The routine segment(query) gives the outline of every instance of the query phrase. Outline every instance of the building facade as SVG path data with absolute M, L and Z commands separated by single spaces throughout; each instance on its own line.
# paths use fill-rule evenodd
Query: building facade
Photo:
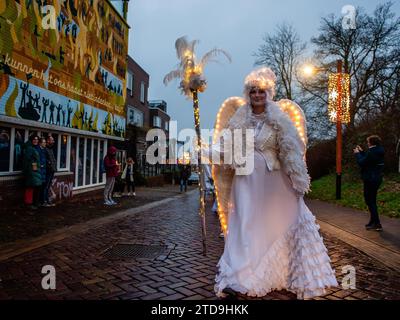
M 146 141 L 146 134 L 149 128 L 150 115 L 148 101 L 149 75 L 132 57 L 128 56 L 128 63 L 126 96 L 127 96 L 126 102 L 127 128 L 127 140 L 129 141 L 128 154 L 134 157 L 136 162 L 137 167 L 140 171 L 145 165 L 145 156 L 147 144 Z
M 48 16 L 38 14 L 42 11 L 41 2 L 15 0 L 0 4 L 0 15 L 7 18 L 7 24 L 1 19 L 0 38 L 0 184 L 1 201 L 15 199 L 20 201 L 21 197 L 18 192 L 23 185 L 22 166 L 22 151 L 24 143 L 32 133 L 45 137 L 51 134 L 56 140 L 56 155 L 58 171 L 52 184 L 51 193 L 56 200 L 62 200 L 77 194 L 102 188 L 105 181 L 102 164 L 108 145 L 124 141 L 126 129 L 126 113 L 125 109 L 128 39 L 129 27 L 121 14 L 106 0 L 93 1 L 89 0 L 75 1 L 47 1 L 47 5 L 51 5 L 53 9 Z
M 153 128 L 158 128 L 163 129 L 165 133 L 168 138 L 170 117 L 167 112 L 167 102 L 163 100 L 151 100 L 150 102 L 149 100 L 150 116 L 150 127 Z

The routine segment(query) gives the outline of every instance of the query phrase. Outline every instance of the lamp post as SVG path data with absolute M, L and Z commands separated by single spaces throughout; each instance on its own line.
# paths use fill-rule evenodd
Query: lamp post
M 337 134 L 336 143 L 336 198 L 337 200 L 341 199 L 342 164 L 342 124 L 350 122 L 350 76 L 347 72 L 343 73 L 343 64 L 342 60 L 337 60 L 337 73 L 329 73 L 328 90 L 328 112 L 331 121 L 336 123 L 336 130 Z M 311 76 L 317 71 L 327 71 L 323 68 L 317 68 L 311 65 L 307 65 L 303 67 L 303 74 L 306 76 Z
M 338 101 L 336 127 L 337 131 L 336 152 L 336 198 L 337 200 L 341 199 L 341 188 L 342 166 L 342 128 L 341 117 L 342 89 L 341 77 L 342 71 L 342 61 L 338 59 L 337 64 L 338 82 L 337 87 L 338 85 Z
M 350 105 L 350 75 L 347 73 L 343 73 L 343 65 L 342 60 L 337 60 L 337 72 L 329 75 L 328 91 L 329 97 L 328 111 L 330 116 L 331 121 L 336 123 L 337 138 L 336 141 L 336 199 L 341 200 L 342 165 L 342 123 L 348 123 L 350 119 L 349 113 Z

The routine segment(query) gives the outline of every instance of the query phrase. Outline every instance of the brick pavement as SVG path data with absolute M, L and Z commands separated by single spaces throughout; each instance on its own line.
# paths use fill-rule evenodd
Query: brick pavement
M 106 225 L 102 225 L 7 260 L 0 263 L 0 299 L 85 299 L 92 300 L 103 299 L 118 300 L 122 299 L 161 300 L 192 299 L 216 299 L 213 290 L 217 262 L 223 250 L 223 241 L 219 236 L 219 227 L 218 218 L 207 209 L 208 257 L 201 256 L 202 249 L 200 229 L 200 220 L 197 213 L 197 192 L 192 192 L 162 206 L 113 221 Z M 400 299 L 400 274 L 387 268 L 382 264 L 336 238 L 323 234 L 339 283 L 342 278 L 341 270 L 344 265 L 351 265 L 356 268 L 357 290 L 344 290 L 340 287 L 332 289 L 325 296 L 316 298 L 317 300 L 392 299 Z M 107 259 L 103 254 L 106 249 L 118 242 L 157 245 L 163 244 L 173 247 L 168 256 L 156 260 L 142 259 Z M 54 265 L 57 272 L 57 290 L 47 291 L 41 288 L 42 275 L 41 270 L 43 265 Z M 295 299 L 294 295 L 285 291 L 272 292 L 262 300 L 288 300 Z M 248 299 L 241 295 L 238 299 Z

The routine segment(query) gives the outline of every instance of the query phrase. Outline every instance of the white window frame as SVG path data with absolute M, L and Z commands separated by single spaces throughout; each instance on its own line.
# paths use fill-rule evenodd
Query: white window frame
M 14 171 L 13 169 L 15 140 L 15 130 L 24 130 L 24 142 L 28 141 L 29 135 L 29 128 L 25 128 L 18 126 L 13 126 L 5 124 L 2 123 L 1 126 L 5 127 L 10 129 L 10 146 L 9 163 L 9 167 L 8 171 L 2 172 L 0 172 L 0 176 L 8 176 L 17 175 L 22 173 L 22 170 L 18 170 Z
M 161 117 L 157 116 L 153 116 L 153 127 L 156 127 L 161 128 L 162 123 L 161 121 Z
M 83 187 L 87 187 L 86 184 L 86 164 L 87 148 L 87 139 L 85 136 L 84 141 L 84 148 L 83 165 L 83 174 L 82 185 Z
M 90 165 L 90 185 L 94 184 L 93 183 L 93 161 L 94 145 L 94 140 L 96 139 L 92 138 L 91 137 L 92 142 L 91 143 L 91 148 Z
M 127 89 L 130 90 L 130 96 L 133 96 L 134 92 L 134 74 L 132 72 L 128 71 L 127 72 Z
M 128 124 L 130 124 L 134 125 L 138 127 L 143 127 L 144 125 L 144 112 L 132 106 L 128 105 Z M 136 113 L 141 115 L 141 122 L 139 123 L 135 122 L 136 114 Z M 133 121 L 130 121 L 130 112 L 133 112 Z
M 96 184 L 99 184 L 100 182 L 100 161 L 102 161 L 102 159 L 100 159 L 100 144 L 103 140 L 98 139 L 97 142 L 98 140 L 97 155 L 98 160 L 97 163 L 97 177 Z
M 71 136 L 63 133 L 57 133 L 58 137 L 57 138 L 57 160 L 56 158 L 57 166 L 57 172 L 69 172 L 70 164 L 70 158 L 71 140 Z M 62 168 L 60 167 L 61 159 L 61 139 L 63 135 L 66 135 L 67 136 L 66 157 L 66 168 Z
M 145 82 L 143 81 L 141 81 L 140 88 L 140 101 L 143 103 L 145 103 Z

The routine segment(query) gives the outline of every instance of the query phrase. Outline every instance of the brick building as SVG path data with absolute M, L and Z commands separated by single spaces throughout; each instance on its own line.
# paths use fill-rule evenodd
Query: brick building
M 62 2 L 55 6 L 57 19 L 55 29 L 45 29 L 39 16 L 41 1 L 12 1 L 8 1 L 2 15 L 9 17 L 9 28 L 0 28 L 0 37 L 4 44 L 0 49 L 0 206 L 14 202 L 20 202 L 23 196 L 22 152 L 25 141 L 34 133 L 44 137 L 51 135 L 55 138 L 56 148 L 57 171 L 51 190 L 52 196 L 57 200 L 65 200 L 74 195 L 100 190 L 104 187 L 105 179 L 102 168 L 102 160 L 109 145 L 121 143 L 125 140 L 126 121 L 125 98 L 129 25 L 125 21 L 127 6 L 126 2 L 119 8 L 123 15 L 108 1 L 81 1 L 79 6 L 75 7 L 76 1 Z

